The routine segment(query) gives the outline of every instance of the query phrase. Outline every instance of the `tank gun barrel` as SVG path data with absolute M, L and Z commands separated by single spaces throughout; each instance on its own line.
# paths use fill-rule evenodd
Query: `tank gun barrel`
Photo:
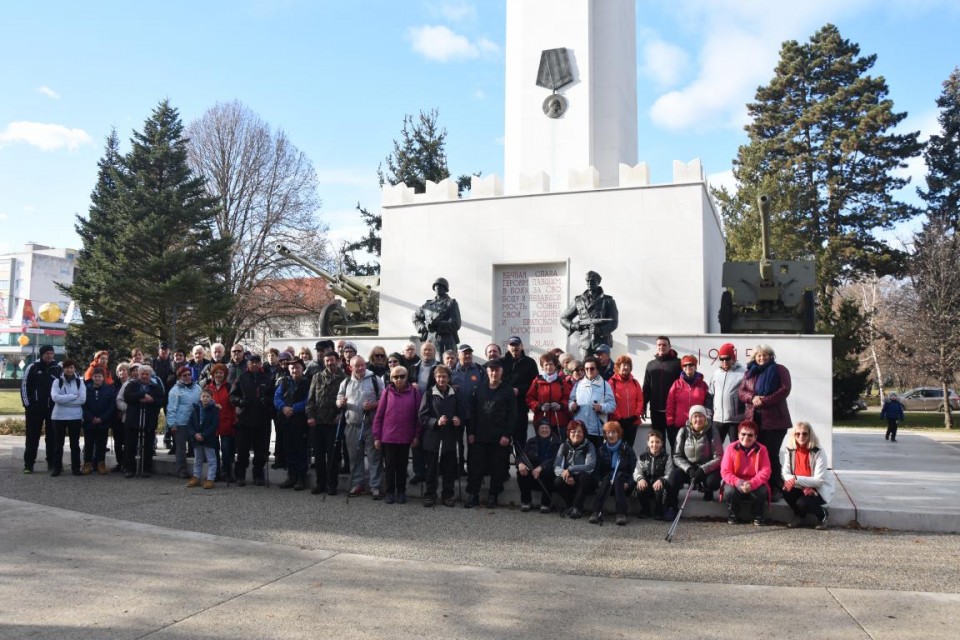
M 770 250 L 769 231 L 770 198 L 766 195 L 760 195 L 758 198 L 758 207 L 760 215 L 761 237 L 761 244 L 762 254 L 760 262 L 760 273 L 761 281 L 771 282 L 773 278 Z

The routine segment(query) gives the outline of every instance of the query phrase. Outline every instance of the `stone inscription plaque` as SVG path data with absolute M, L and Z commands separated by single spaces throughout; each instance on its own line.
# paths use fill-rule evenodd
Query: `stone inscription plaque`
M 493 316 L 494 340 L 504 346 L 511 335 L 518 335 L 523 341 L 527 352 L 541 354 L 554 347 L 567 348 L 567 334 L 559 322 L 559 316 L 564 309 L 568 290 L 567 266 L 565 262 L 552 263 L 509 265 L 494 265 L 494 293 Z

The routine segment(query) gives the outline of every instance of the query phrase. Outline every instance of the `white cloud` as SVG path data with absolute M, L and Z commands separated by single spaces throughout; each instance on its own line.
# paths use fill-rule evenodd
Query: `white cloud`
M 9 218 L 8 214 L 0 212 L 0 220 L 5 220 Z
M 901 178 L 910 178 L 910 182 L 901 191 L 901 197 L 907 200 L 914 201 L 917 186 L 925 186 L 925 180 L 927 169 L 924 157 L 921 155 L 907 160 L 905 168 L 893 171 L 894 175 Z M 939 110 L 932 110 L 916 116 L 909 115 L 898 127 L 898 132 L 905 132 L 920 131 L 919 140 L 925 143 L 932 135 L 941 133 L 942 129 L 938 120 Z
M 20 121 L 9 123 L 0 133 L 0 148 L 9 144 L 18 143 L 24 143 L 38 148 L 44 151 L 58 150 L 65 148 L 71 151 L 75 151 L 82 145 L 92 143 L 92 138 L 82 129 L 72 129 L 58 124 L 40 123 Z
M 688 71 L 690 64 L 690 55 L 680 47 L 662 40 L 656 39 L 643 44 L 642 55 L 641 72 L 646 76 L 653 79 L 660 87 L 668 87 L 677 84 Z
M 737 184 L 731 169 L 726 171 L 720 172 L 708 175 L 707 180 L 711 187 L 719 189 L 722 188 L 726 188 L 728 192 L 736 193 L 737 189 Z
M 486 38 L 479 38 L 475 43 L 463 35 L 455 32 L 443 25 L 425 25 L 418 27 L 412 27 L 408 29 L 407 36 L 411 43 L 413 50 L 429 60 L 444 62 L 455 60 L 475 59 L 481 56 L 492 56 L 500 54 L 500 45 Z
M 477 17 L 476 9 L 470 2 L 444 2 L 438 8 L 439 13 L 447 20 L 453 22 L 475 21 Z
M 32 205 L 26 205 L 23 207 L 23 211 L 29 213 L 36 211 L 36 207 Z
M 480 89 L 476 89 L 473 94 L 473 97 L 478 100 L 485 100 L 486 98 L 486 94 L 484 91 Z
M 40 93 L 52 99 L 59 100 L 61 97 L 59 93 L 50 88 L 46 86 L 41 86 L 36 90 Z

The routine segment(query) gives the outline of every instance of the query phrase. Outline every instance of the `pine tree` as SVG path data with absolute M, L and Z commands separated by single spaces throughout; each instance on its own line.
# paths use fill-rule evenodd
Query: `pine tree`
M 95 293 L 96 298 L 88 302 L 86 312 L 105 326 L 114 325 L 121 331 L 129 332 L 140 347 L 150 348 L 149 341 L 172 340 L 173 322 L 181 344 L 220 334 L 220 323 L 234 301 L 223 281 L 224 266 L 229 258 L 230 238 L 215 239 L 213 229 L 217 203 L 205 193 L 203 181 L 192 174 L 187 164 L 186 141 L 178 112 L 165 99 L 146 121 L 142 132 L 134 132 L 131 151 L 102 176 L 94 192 L 90 218 L 81 233 L 87 258 L 80 267 L 82 282 L 93 283 L 90 290 L 77 289 L 79 297 Z M 116 153 L 108 153 L 111 162 L 116 163 Z M 86 331 L 97 329 L 93 324 Z
M 104 154 L 98 163 L 97 182 L 91 194 L 91 204 L 87 218 L 77 214 L 75 228 L 82 241 L 82 247 L 78 253 L 73 283 L 68 287 L 58 286 L 79 307 L 82 323 L 69 326 L 66 342 L 66 350 L 69 355 L 84 361 L 90 360 L 95 352 L 102 349 L 125 352 L 132 346 L 133 332 L 113 322 L 99 313 L 98 301 L 103 299 L 111 283 L 118 275 L 116 268 L 116 237 L 121 221 L 116 207 L 119 175 L 122 170 L 122 157 L 119 150 L 119 138 L 114 128 L 106 139 Z
M 817 282 L 820 306 L 829 306 L 834 290 L 843 282 L 864 273 L 881 275 L 903 272 L 906 255 L 874 237 L 874 233 L 917 215 L 916 208 L 894 200 L 894 194 L 909 181 L 893 173 L 921 151 L 917 132 L 902 134 L 892 132 L 907 114 L 894 112 L 884 77 L 867 75 L 875 62 L 876 55 L 861 56 L 859 46 L 842 38 L 837 28 L 828 24 L 812 36 L 808 44 L 785 41 L 772 81 L 757 91 L 756 100 L 747 106 L 752 121 L 746 127 L 750 142 L 740 148 L 733 168 L 739 191 L 732 195 L 722 190 L 715 194 L 722 205 L 728 241 L 728 259 L 755 259 L 759 251 L 759 225 L 754 203 L 761 192 L 773 198 L 772 241 L 777 258 L 790 259 L 814 255 L 817 265 Z
M 940 133 L 931 136 L 927 144 L 924 154 L 927 169 L 926 182 L 926 189 L 919 188 L 918 193 L 927 205 L 926 213 L 930 220 L 939 219 L 948 223 L 954 228 L 960 230 L 960 69 L 955 68 L 943 85 L 943 90 L 936 103 L 940 110 L 938 119 L 941 129 Z

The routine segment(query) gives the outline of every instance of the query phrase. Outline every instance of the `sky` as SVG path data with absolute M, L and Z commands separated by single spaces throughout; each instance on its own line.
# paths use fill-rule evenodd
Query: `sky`
M 0 254 L 29 242 L 79 249 L 74 216 L 86 214 L 106 136 L 116 127 L 124 150 L 160 100 L 169 99 L 187 125 L 218 102 L 241 101 L 311 158 L 319 179 L 320 217 L 329 227 L 334 246 L 365 233 L 355 204 L 376 210 L 381 203 L 376 171 L 399 136 L 404 116 L 436 108 L 446 135 L 450 173 L 503 173 L 505 0 L 147 0 L 129 1 L 7 0 L 0 5 L 0 201 Z M 878 55 L 871 73 L 885 77 L 896 111 L 909 113 L 901 129 L 920 132 L 923 139 L 938 130 L 936 100 L 948 75 L 960 62 L 960 4 L 954 0 L 809 0 L 787 3 L 751 0 L 637 0 L 637 42 L 639 160 L 649 163 L 653 184 L 672 181 L 672 161 L 700 158 L 712 184 L 731 184 L 730 166 L 745 138 L 746 105 L 771 78 L 783 40 L 807 41 L 823 24 L 832 23 L 865 54 Z M 912 202 L 925 170 L 920 158 L 903 171 L 914 179 L 900 197 Z

